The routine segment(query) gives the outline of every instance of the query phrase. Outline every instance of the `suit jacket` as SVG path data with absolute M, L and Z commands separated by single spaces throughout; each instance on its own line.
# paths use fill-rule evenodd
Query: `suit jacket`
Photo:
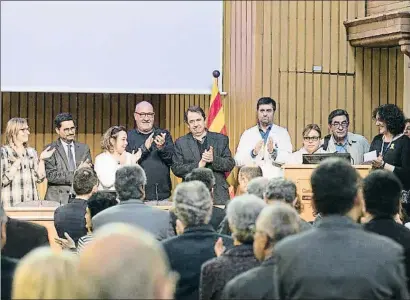
M 79 238 L 87 234 L 86 224 L 85 220 L 85 216 L 87 205 L 87 201 L 82 199 L 71 199 L 69 203 L 59 207 L 55 210 L 54 215 L 54 223 L 57 233 L 60 238 L 65 238 L 64 232 L 67 232 L 77 245 Z
M 45 200 L 57 201 L 61 204 L 65 204 L 68 203 L 70 191 L 72 192 L 72 184 L 74 175 L 74 171 L 69 171 L 67 154 L 59 138 L 58 140 L 46 146 L 45 148 L 50 146 L 57 149 L 49 159 L 45 160 L 45 166 L 47 181 L 47 191 L 45 196 Z M 92 162 L 90 151 L 88 145 L 74 141 L 76 167 L 78 167 L 81 162 L 87 159 Z
M 6 232 L 7 240 L 6 244 L 2 250 L 2 255 L 12 258 L 20 259 L 32 250 L 38 247 L 43 246 L 50 246 L 49 241 L 47 229 L 42 225 L 15 219 L 9 218 L 6 227 Z
M 131 199 L 126 201 L 121 201 L 118 205 L 108 208 L 94 216 L 92 220 L 93 229 L 96 230 L 106 224 L 114 222 L 121 222 L 131 224 L 142 228 L 153 234 L 159 241 L 175 235 L 172 228 L 170 219 L 169 212 L 153 207 L 144 204 L 142 200 Z
M 208 224 L 195 227 L 191 227 L 185 228 L 184 233 L 180 235 L 166 240 L 162 243 L 167 254 L 170 264 L 172 270 L 178 272 L 180 277 L 177 284 L 175 295 L 175 300 L 199 300 L 199 287 L 201 268 L 202 264 L 208 260 L 215 257 L 214 246 L 219 237 L 223 238 L 224 247 L 228 248 L 232 246 L 233 242 L 230 237 L 218 234 L 213 230 L 212 226 Z
M 11 299 L 12 288 L 12 284 L 14 275 L 14 272 L 18 262 L 19 261 L 8 257 L 2 256 L 1 259 L 1 299 L 7 299 L 5 300 Z
M 229 139 L 227 136 L 213 132 L 207 132 L 207 138 L 208 146 L 213 146 L 214 158 L 213 162 L 206 165 L 206 167 L 211 169 L 214 174 L 216 183 L 214 189 L 214 204 L 219 205 L 225 204 L 229 199 L 228 183 L 226 182 L 225 173 L 230 171 L 235 167 L 235 162 L 231 154 L 229 147 Z M 188 134 L 177 139 L 175 143 L 175 149 L 173 157 L 173 164 L 171 168 L 174 174 L 178 177 L 183 178 L 194 169 L 197 168 L 201 158 L 197 143 L 191 133 Z
M 408 295 L 404 265 L 403 249 L 400 245 L 388 238 L 367 232 L 358 224 L 353 222 L 348 216 L 327 216 L 322 219 L 316 227 L 298 234 L 290 236 L 280 241 L 273 250 L 275 254 L 274 278 L 275 298 L 288 299 L 408 299 Z

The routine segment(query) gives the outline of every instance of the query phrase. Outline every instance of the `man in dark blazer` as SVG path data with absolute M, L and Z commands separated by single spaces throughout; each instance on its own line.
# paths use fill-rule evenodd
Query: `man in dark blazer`
M 115 189 L 120 201 L 118 205 L 108 208 L 94 216 L 92 220 L 93 230 L 96 230 L 104 225 L 109 223 L 120 222 L 138 226 L 151 233 L 160 241 L 174 235 L 170 219 L 169 212 L 161 209 L 152 207 L 144 204 L 145 194 L 144 188 L 147 181 L 145 173 L 141 166 L 136 165 L 122 167 L 116 171 L 115 178 Z
M 392 172 L 385 170 L 376 170 L 365 177 L 363 185 L 363 194 L 365 199 L 366 209 L 368 216 L 368 222 L 364 224 L 364 228 L 368 231 L 376 233 L 390 238 L 400 244 L 404 249 L 406 273 L 407 275 L 407 285 L 410 289 L 410 230 L 401 224 L 397 223 L 394 218 L 399 213 L 402 189 L 402 185 L 400 181 Z
M 349 162 L 336 158 L 330 158 L 323 161 L 314 171 L 311 177 L 311 183 L 313 195 L 313 205 L 321 214 L 323 218 L 315 228 L 287 238 L 279 242 L 274 248 L 273 252 L 275 256 L 274 277 L 275 297 L 281 299 L 409 299 L 408 295 L 404 265 L 403 247 L 390 239 L 379 235 L 367 232 L 357 223 L 363 213 L 364 203 L 360 189 L 360 176 Z
M 67 238 L 64 234 L 66 232 L 73 240 L 77 244 L 79 238 L 86 235 L 87 231 L 85 217 L 87 205 L 87 200 L 98 190 L 98 178 L 94 170 L 90 168 L 85 167 L 76 171 L 73 180 L 73 187 L 76 194 L 77 195 L 75 199 L 70 199 L 69 203 L 59 207 L 55 210 L 54 217 L 54 223 L 57 233 L 60 238 Z
M 70 197 L 70 193 L 73 193 L 72 184 L 75 170 L 82 167 L 92 167 L 92 160 L 89 147 L 85 144 L 75 141 L 76 131 L 76 127 L 72 115 L 68 113 L 62 113 L 57 115 L 54 121 L 56 132 L 59 136 L 58 140 L 46 146 L 57 149 L 49 159 L 45 160 L 45 164 L 47 183 L 47 191 L 45 196 L 45 200 L 57 201 L 61 204 L 67 204 Z
M 183 136 L 176 140 L 175 145 L 175 153 L 174 151 L 172 170 L 177 177 L 183 178 L 194 169 L 200 167 L 205 167 L 211 169 L 214 173 L 216 181 L 214 189 L 214 203 L 217 205 L 225 204 L 229 199 L 229 186 L 226 180 L 225 172 L 230 172 L 235 167 L 235 162 L 231 154 L 229 147 L 229 138 L 223 134 L 207 131 L 205 124 L 206 117 L 202 108 L 198 106 L 192 106 L 185 112 L 184 119 L 190 131 L 187 135 Z

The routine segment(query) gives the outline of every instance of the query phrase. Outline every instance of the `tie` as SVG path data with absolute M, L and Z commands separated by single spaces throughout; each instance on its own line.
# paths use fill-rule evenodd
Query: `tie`
M 68 157 L 69 169 L 70 171 L 74 171 L 76 167 L 75 162 L 72 151 L 71 150 L 72 146 L 70 143 L 68 146 Z

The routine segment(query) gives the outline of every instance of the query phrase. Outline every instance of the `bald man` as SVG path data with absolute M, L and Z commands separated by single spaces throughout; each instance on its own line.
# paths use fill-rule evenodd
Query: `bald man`
M 81 253 L 79 259 L 79 271 L 89 279 L 89 286 L 93 293 L 94 299 L 173 299 L 175 290 L 177 276 L 170 271 L 168 259 L 160 243 L 149 233 L 140 228 L 122 223 L 111 223 L 102 227 L 96 231 L 93 241 L 88 244 Z
M 128 132 L 128 144 L 126 150 L 131 153 L 141 148 L 142 152 L 142 156 L 138 162 L 145 171 L 147 178 L 147 184 L 145 188 L 146 196 L 146 204 L 153 205 L 168 205 L 172 204 L 168 200 L 171 194 L 172 186 L 170 176 L 170 167 L 172 164 L 172 158 L 174 151 L 174 146 L 172 138 L 169 131 L 158 128 L 154 126 L 154 121 L 155 115 L 153 107 L 149 102 L 144 101 L 136 104 L 134 115 L 136 127 Z

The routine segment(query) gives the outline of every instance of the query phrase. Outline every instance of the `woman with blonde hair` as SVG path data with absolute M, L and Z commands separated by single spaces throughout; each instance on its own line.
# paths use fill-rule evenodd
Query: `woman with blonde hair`
M 48 247 L 41 247 L 32 251 L 22 259 L 17 267 L 14 275 L 12 291 L 12 299 L 83 299 L 92 298 L 92 289 L 81 276 L 77 268 L 77 257 L 68 252 L 62 251 L 57 252 Z
M 30 134 L 30 130 L 26 119 L 22 118 L 13 118 L 8 121 L 5 132 L 6 144 L 0 148 L 1 168 L 1 199 L 5 207 L 12 206 L 22 202 L 33 201 L 39 200 L 37 184 L 43 181 L 46 174 L 44 160 L 52 156 L 55 150 L 49 147 L 42 152 L 38 158 L 36 150 L 28 146 L 28 139 Z
M 125 127 L 121 126 L 113 126 L 106 131 L 102 137 L 101 146 L 104 152 L 96 156 L 94 168 L 99 180 L 99 190 L 104 190 L 115 191 L 114 182 L 115 184 L 115 174 L 120 166 L 136 164 L 141 157 L 142 151 L 140 148 L 136 153 L 129 153 L 125 151 L 127 144 L 127 133 Z

